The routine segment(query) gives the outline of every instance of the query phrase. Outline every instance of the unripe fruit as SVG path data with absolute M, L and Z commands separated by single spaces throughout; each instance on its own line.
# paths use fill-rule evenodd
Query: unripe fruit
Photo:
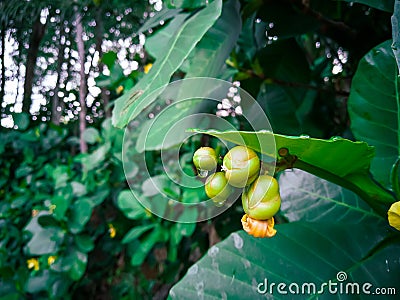
M 242 193 L 242 203 L 244 211 L 249 216 L 254 219 L 261 220 L 266 220 L 271 218 L 279 211 L 281 203 L 281 199 L 279 193 L 279 186 L 277 180 L 273 177 L 266 175 L 261 175 L 254 182 L 247 191 Z
M 194 153 L 193 158 L 193 162 L 195 166 L 198 170 L 210 171 L 216 168 L 217 164 L 217 157 L 214 149 L 210 147 L 201 147 Z
M 260 169 L 260 161 L 257 155 L 253 150 L 248 148 L 244 146 L 236 146 L 229 151 L 225 156 L 223 160 L 223 170 L 225 170 L 225 175 L 227 179 L 229 184 L 235 187 L 242 188 L 254 181 L 257 177 Z
M 228 185 L 227 181 L 223 172 L 216 172 L 208 177 L 206 181 L 205 187 L 205 191 L 208 197 L 212 199 L 214 202 L 219 203 L 225 201 L 229 196 L 232 193 L 233 189 L 232 187 Z

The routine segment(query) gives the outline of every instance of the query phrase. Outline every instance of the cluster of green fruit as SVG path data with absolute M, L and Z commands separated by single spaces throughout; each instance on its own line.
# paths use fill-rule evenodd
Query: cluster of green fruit
M 260 160 L 257 154 L 251 149 L 244 146 L 237 146 L 233 148 L 224 156 L 221 170 L 210 175 L 206 180 L 205 187 L 205 191 L 208 197 L 211 198 L 216 205 L 222 205 L 233 192 L 235 188 L 244 188 L 242 195 L 242 205 L 245 212 L 246 219 L 263 221 L 270 220 L 278 211 L 280 207 L 281 201 L 278 182 L 274 177 L 267 175 L 260 175 Z M 193 158 L 193 162 L 200 174 L 207 173 L 216 169 L 218 165 L 218 159 L 215 150 L 209 147 L 202 147 L 195 152 Z

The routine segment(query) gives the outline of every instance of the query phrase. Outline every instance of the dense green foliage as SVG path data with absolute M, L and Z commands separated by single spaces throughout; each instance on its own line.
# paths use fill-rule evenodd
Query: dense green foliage
M 118 25 L 106 22 L 101 31 L 101 41 L 107 29 L 113 32 L 107 39 L 117 41 L 116 27 L 124 38 L 139 32 L 147 36 L 143 49 L 122 59 L 113 48 L 103 54 L 96 51 L 96 29 L 86 26 L 91 38 L 85 42 L 86 52 L 101 54 L 101 65 L 87 72 L 103 92 L 93 98 L 102 108 L 87 119 L 93 125 L 78 133 L 77 108 L 68 122 L 54 121 L 51 107 L 55 100 L 51 90 L 43 90 L 46 103 L 32 119 L 28 110 L 18 114 L 7 104 L 2 111 L 3 116 L 12 116 L 16 129 L 0 129 L 0 299 L 149 299 L 214 297 L 227 299 L 265 298 L 256 288 L 264 279 L 277 283 L 313 283 L 318 287 L 329 281 L 338 282 L 337 273 L 345 271 L 348 282 L 371 283 L 373 287 L 396 288 L 400 294 L 399 232 L 388 225 L 387 212 L 391 204 L 400 200 L 399 165 L 400 120 L 398 79 L 400 6 L 398 1 L 388 1 L 213 0 L 165 0 L 162 9 L 149 18 L 143 14 L 148 8 L 129 1 L 113 1 L 115 8 L 106 1 L 90 1 L 80 4 L 84 25 L 111 16 L 120 16 Z M 198 203 L 208 199 L 203 188 L 191 189 L 175 184 L 167 176 L 181 167 L 186 175 L 196 176 L 192 155 L 201 146 L 212 146 L 220 157 L 228 151 L 223 142 L 247 146 L 275 163 L 283 205 L 276 218 L 277 235 L 270 239 L 255 239 L 240 229 L 243 212 L 240 200 L 217 218 L 197 223 L 181 223 L 164 220 L 138 202 L 134 194 L 150 201 L 159 199 L 159 191 L 183 203 Z M 177 108 L 166 109 L 164 116 L 151 122 L 160 109 L 155 101 L 163 92 L 163 86 L 180 78 L 213 77 L 237 82 L 253 96 L 268 116 L 274 132 L 254 131 L 241 115 L 205 102 L 191 101 Z M 3 3 L 1 35 L 7 27 L 21 45 L 29 43 L 31 21 L 18 25 L 18 13 L 37 16 L 45 6 L 56 21 L 49 25 L 52 31 L 60 30 L 62 23 L 73 32 L 73 17 L 59 12 L 65 3 L 44 2 L 36 7 L 30 0 L 14 8 Z M 202 123 L 188 125 L 186 130 L 196 135 L 163 141 L 169 129 L 199 106 L 210 114 L 219 113 L 235 131 L 211 130 Z M 164 166 L 160 152 L 178 148 L 179 158 Z M 41 86 L 40 78 L 56 67 L 56 60 L 49 67 L 35 73 L 34 85 Z M 140 67 L 127 73 L 123 68 L 125 60 L 137 62 Z M 46 40 L 38 55 L 48 59 L 45 48 L 51 49 L 54 41 Z M 306 298 L 330 298 L 326 286 L 323 295 L 309 293 Z M 210 86 L 192 86 L 194 96 Z M 67 100 L 58 99 L 64 113 L 69 110 Z M 265 151 L 263 144 L 275 142 L 274 151 Z M 24 50 L 15 63 L 20 64 L 29 56 Z M 67 73 L 76 79 L 78 72 L 69 65 Z M 55 90 L 65 92 L 69 77 Z M 194 218 L 178 211 L 179 221 Z M 131 15 L 124 13 L 129 6 L 138 8 Z M 80 151 L 82 143 L 88 144 L 88 152 Z M 112 105 L 113 113 L 108 118 L 106 112 Z M 169 210 L 165 204 L 155 212 Z M 69 93 L 78 94 L 78 84 Z M 287 297 L 274 293 L 276 299 Z

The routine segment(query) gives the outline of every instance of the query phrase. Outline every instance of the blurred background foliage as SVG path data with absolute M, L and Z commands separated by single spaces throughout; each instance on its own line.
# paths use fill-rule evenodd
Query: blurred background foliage
M 118 98 L 142 82 L 154 87 L 152 72 L 160 71 L 160 80 L 167 81 L 198 76 L 209 76 L 239 82 L 259 103 L 268 115 L 274 132 L 291 135 L 305 134 L 320 138 L 339 136 L 353 139 L 347 105 L 353 78 L 360 60 L 374 47 L 392 37 L 391 18 L 395 1 L 239 0 L 220 1 L 186 0 L 174 1 L 164 0 L 136 1 L 132 0 L 54 1 L 2 0 L 0 4 L 1 43 L 0 130 L 0 299 L 151 299 L 165 299 L 171 288 L 210 247 L 240 228 L 241 208 L 239 203 L 215 219 L 195 224 L 184 224 L 165 221 L 145 210 L 134 198 L 128 187 L 122 164 L 123 130 L 112 126 L 112 108 L 118 109 Z M 164 190 L 192 201 L 203 201 L 206 197 L 202 190 L 190 191 L 172 189 L 164 178 L 158 151 L 148 151 L 145 156 L 151 173 Z M 180 149 L 181 163 L 188 174 L 195 174 L 191 161 L 192 152 L 205 142 L 216 147 L 222 146 L 214 140 L 195 137 L 184 143 Z M 214 108 L 212 112 L 224 117 L 238 129 L 247 129 L 238 114 Z M 138 161 L 133 161 L 128 176 L 139 176 L 143 169 Z M 182 53 L 176 56 L 166 56 L 172 41 L 176 41 Z M 152 186 L 144 184 L 135 188 L 150 196 Z M 161 62 L 176 64 L 169 74 Z M 207 7 L 219 4 L 220 10 L 206 11 Z M 194 41 L 185 44 L 184 36 L 190 36 Z M 283 215 L 279 222 L 292 221 Z

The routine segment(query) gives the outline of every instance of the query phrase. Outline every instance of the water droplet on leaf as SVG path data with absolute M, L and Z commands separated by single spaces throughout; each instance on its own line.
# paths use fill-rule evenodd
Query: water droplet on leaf
M 197 169 L 198 173 L 198 175 L 200 178 L 204 178 L 208 176 L 208 172 L 207 170 Z

